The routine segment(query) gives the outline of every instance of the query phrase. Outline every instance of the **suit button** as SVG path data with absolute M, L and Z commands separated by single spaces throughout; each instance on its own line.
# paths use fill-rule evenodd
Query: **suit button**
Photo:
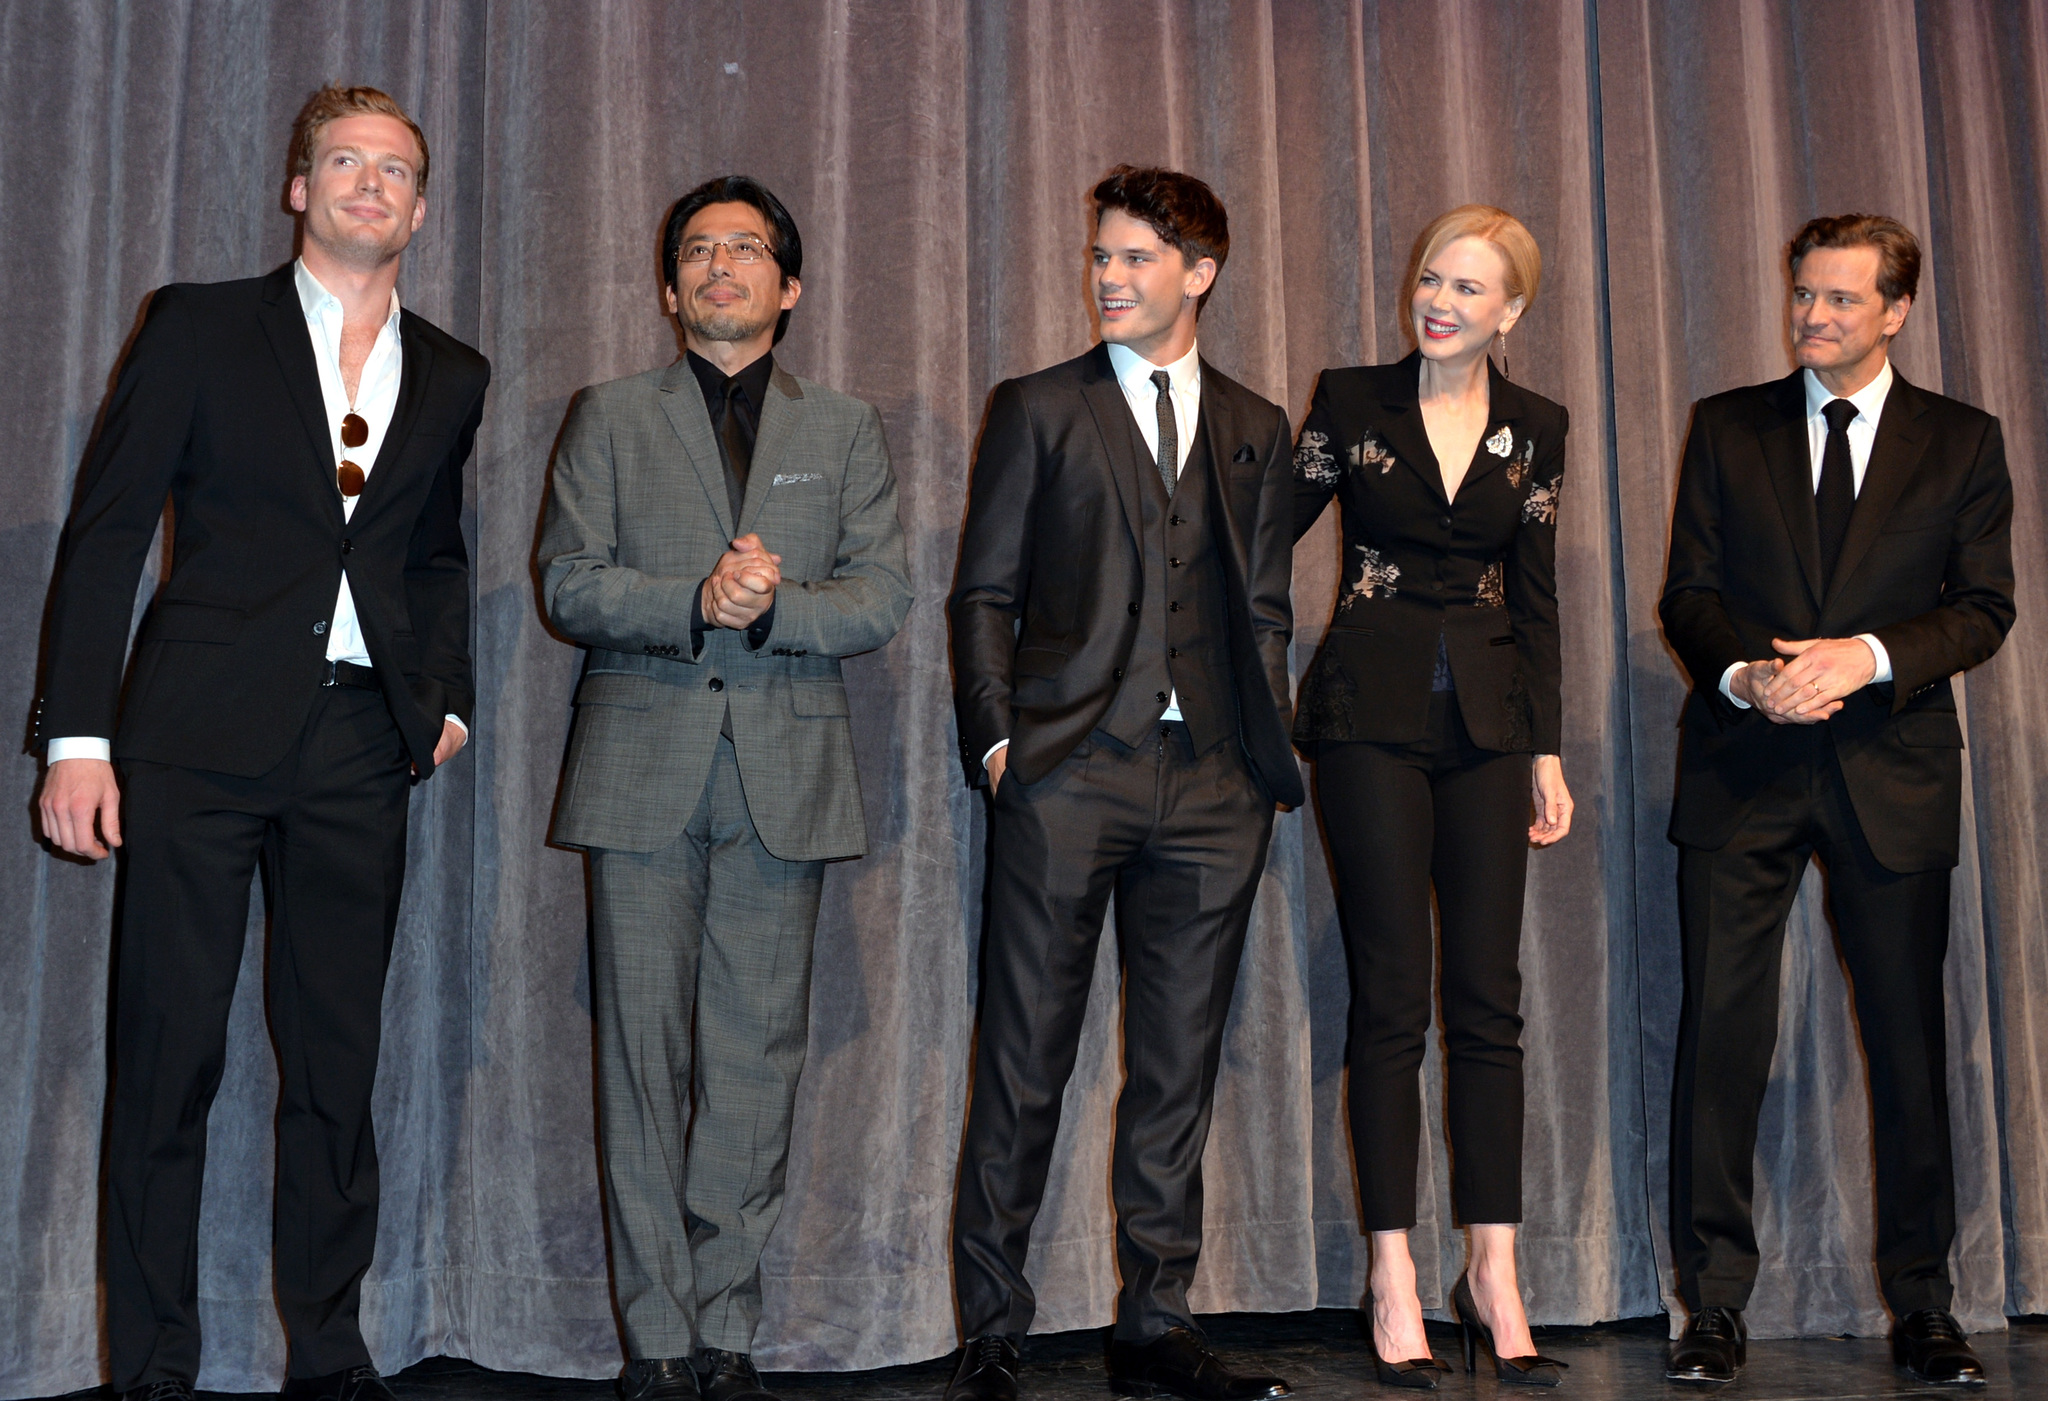
M 1174 557 L 1169 560 L 1170 566 L 1175 568 L 1182 567 L 1183 562 L 1179 557 Z
M 1136 600 L 1127 605 L 1127 611 L 1132 616 L 1137 616 L 1140 612 L 1140 605 Z
M 1176 514 L 1169 517 L 1169 524 L 1176 527 L 1184 524 L 1184 520 Z
M 724 683 L 722 679 L 717 677 L 712 677 L 708 683 L 708 689 L 714 693 L 721 692 L 724 688 Z
M 351 539 L 344 539 L 341 543 L 341 553 L 345 555 L 352 554 L 354 547 Z
M 312 630 L 315 635 L 324 635 L 327 630 L 328 623 L 325 620 L 316 622 L 313 626 Z
M 1440 517 L 1440 524 L 1441 528 L 1450 529 L 1453 523 L 1452 517 L 1448 515 L 1444 515 Z
M 1181 605 L 1177 600 L 1169 603 L 1168 608 L 1169 612 L 1176 612 L 1180 611 Z
M 1170 659 L 1177 659 L 1180 654 L 1177 648 L 1169 648 L 1168 655 Z
M 1113 669 L 1113 679 L 1121 680 L 1125 674 L 1125 668 L 1118 667 Z
M 1168 699 L 1168 693 L 1162 691 L 1156 693 L 1156 698 L 1158 702 L 1164 704 Z

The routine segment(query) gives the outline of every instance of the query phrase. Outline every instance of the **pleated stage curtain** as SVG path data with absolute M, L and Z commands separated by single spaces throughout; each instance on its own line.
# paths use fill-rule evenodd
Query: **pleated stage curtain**
M 918 601 L 900 637 L 846 667 L 874 854 L 830 872 L 786 1209 L 767 1256 L 763 1367 L 862 1368 L 935 1356 L 955 1344 L 947 1244 L 972 1036 L 985 822 L 956 762 L 944 615 L 975 438 L 990 386 L 1086 348 L 1087 187 L 1116 161 L 1173 164 L 1210 180 L 1232 211 L 1233 251 L 1201 326 L 1205 355 L 1300 418 L 1320 368 L 1402 355 L 1402 272 L 1423 223 L 1468 199 L 1516 211 L 1544 248 L 1544 290 L 1513 338 L 1512 375 L 1573 412 L 1560 536 L 1573 837 L 1532 859 L 1523 950 L 1528 1088 L 1523 1279 L 1539 1324 L 1650 1315 L 1665 1307 L 1668 1102 L 1679 989 L 1674 850 L 1665 839 L 1683 677 L 1655 620 L 1678 453 L 1694 398 L 1786 373 L 1784 243 L 1815 212 L 1886 211 L 1922 234 L 1929 270 L 1895 360 L 1908 379 L 1999 414 L 2014 471 L 2020 621 L 2001 654 L 1963 681 L 1968 779 L 1947 986 L 1958 1205 L 1957 1312 L 1978 1331 L 2048 1305 L 2048 639 L 2048 529 L 2037 467 L 2048 441 L 2042 232 L 2048 207 L 2048 6 L 1893 0 L 1210 0 L 1127 5 L 949 0 L 238 3 L 6 0 L 0 28 L 0 422 L 18 436 L 0 508 L 0 711 L 27 727 L 52 560 L 87 439 L 146 293 L 163 282 L 252 276 L 291 256 L 283 158 L 290 115 L 327 78 L 383 86 L 417 115 L 434 146 L 429 219 L 406 258 L 405 303 L 490 355 L 496 374 L 470 483 L 479 721 L 466 756 L 418 792 L 377 1101 L 384 1207 L 364 1319 L 380 1367 L 446 1352 L 498 1368 L 598 1377 L 619 1366 L 597 1189 L 584 861 L 545 842 L 579 655 L 542 622 L 532 552 L 552 446 L 574 392 L 678 353 L 659 298 L 658 220 L 684 188 L 731 169 L 758 175 L 791 206 L 806 239 L 805 293 L 780 360 L 880 406 L 901 486 Z M 0 773 L 0 1202 L 0 1396 L 42 1395 L 98 1382 L 97 1211 L 114 868 L 52 858 L 31 827 L 38 759 L 20 751 Z M 1311 810 L 1280 818 L 1232 1018 L 1209 1153 L 1200 1310 L 1355 1306 L 1367 1275 L 1343 1105 L 1345 974 L 1322 838 Z M 1793 916 L 1757 1190 L 1766 1265 L 1748 1321 L 1758 1334 L 1878 1332 L 1866 1080 L 1815 873 Z M 272 1387 L 285 1356 L 268 1281 L 273 1065 L 264 1023 L 259 898 L 210 1142 L 201 1263 L 208 1388 Z M 1033 1260 L 1044 1330 L 1106 1324 L 1115 1289 L 1106 1157 L 1119 1071 L 1113 943 L 1107 939 Z M 1433 1305 L 1460 1268 L 1441 1135 L 1429 1135 L 1415 1253 Z M 1296 552 L 1297 668 L 1320 642 L 1338 580 L 1330 518 Z M 1438 1050 L 1425 1079 L 1440 1120 Z

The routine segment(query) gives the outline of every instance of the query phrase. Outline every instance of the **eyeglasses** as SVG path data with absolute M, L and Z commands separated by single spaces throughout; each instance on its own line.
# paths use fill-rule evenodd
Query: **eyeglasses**
M 748 236 L 720 241 L 694 240 L 681 248 L 678 259 L 680 263 L 693 264 L 709 262 L 717 248 L 724 246 L 730 259 L 737 264 L 750 265 L 772 256 L 772 250 L 762 241 Z
M 336 469 L 337 486 L 342 496 L 351 499 L 357 497 L 363 489 L 366 478 L 364 468 L 345 458 Z M 355 448 L 363 446 L 368 439 L 368 426 L 365 420 L 351 411 L 341 422 L 340 438 L 344 447 Z

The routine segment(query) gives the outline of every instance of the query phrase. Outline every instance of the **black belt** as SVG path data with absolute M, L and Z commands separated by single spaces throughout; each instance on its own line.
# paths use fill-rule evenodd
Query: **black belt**
M 328 660 L 323 665 L 321 687 L 344 685 L 374 690 L 381 689 L 375 669 L 343 660 Z

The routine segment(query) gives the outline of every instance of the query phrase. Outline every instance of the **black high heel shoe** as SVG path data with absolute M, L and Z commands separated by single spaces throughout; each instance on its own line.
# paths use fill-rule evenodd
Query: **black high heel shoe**
M 1561 1382 L 1560 1372 L 1568 1367 L 1567 1363 L 1535 1354 L 1510 1358 L 1501 1356 L 1495 1344 L 1492 1332 L 1480 1319 L 1466 1274 L 1461 1273 L 1453 1288 L 1451 1299 L 1454 1312 L 1461 1327 L 1465 1363 L 1468 1373 L 1476 1370 L 1476 1341 L 1483 1337 L 1487 1348 L 1494 1356 L 1497 1379 L 1503 1383 L 1531 1386 L 1556 1387 Z
M 1376 1343 L 1372 1343 L 1376 1377 L 1381 1384 L 1400 1388 L 1434 1390 L 1438 1384 L 1438 1373 L 1448 1373 L 1449 1368 L 1431 1353 L 1421 1358 L 1404 1360 L 1391 1363 L 1380 1357 Z M 1372 1328 L 1372 1295 L 1368 1291 L 1363 1306 L 1366 1317 L 1366 1331 L 1370 1343 Z

